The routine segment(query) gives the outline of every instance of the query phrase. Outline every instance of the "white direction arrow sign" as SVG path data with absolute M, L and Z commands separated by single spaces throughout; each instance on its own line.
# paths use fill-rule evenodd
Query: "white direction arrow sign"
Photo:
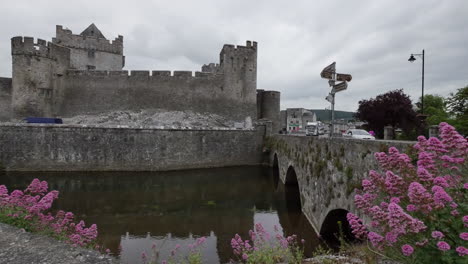
M 330 94 L 325 98 L 328 102 L 333 103 L 333 96 L 334 95 Z

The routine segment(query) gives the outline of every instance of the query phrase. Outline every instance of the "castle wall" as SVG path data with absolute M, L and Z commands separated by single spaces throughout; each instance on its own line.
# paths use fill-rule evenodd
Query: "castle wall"
M 104 38 L 98 38 L 94 37 L 77 35 L 73 34 L 71 30 L 65 29 L 61 26 L 59 24 L 56 28 L 56 37 L 52 39 L 53 43 L 71 48 L 80 49 L 92 49 L 105 52 L 118 54 L 123 55 L 123 37 L 121 36 L 115 39 L 111 42 Z
M 12 92 L 12 107 L 15 117 L 22 118 L 29 116 L 54 116 L 54 108 L 59 102 L 55 99 L 60 97 L 61 93 L 59 89 L 64 75 L 69 66 L 70 51 L 68 49 L 40 39 L 35 42 L 33 38 L 29 37 L 14 37 L 11 42 L 12 48 L 12 58 L 13 72 L 12 85 L 14 88 Z
M 12 83 L 12 79 L 10 78 L 4 78 L 0 77 L 0 121 L 8 121 L 11 117 L 11 103 Z
M 122 70 L 124 65 L 123 46 L 123 36 L 116 37 L 112 42 L 104 38 L 76 35 L 71 31 L 62 27 L 59 24 L 56 28 L 56 37 L 52 39 L 52 43 L 66 47 L 68 47 L 71 51 L 71 63 L 70 67 L 73 69 L 82 70 L 89 70 L 89 66 L 93 66 L 95 70 Z
M 159 108 L 176 111 L 191 110 L 197 112 L 205 112 L 219 114 L 243 122 L 247 116 L 253 117 L 248 110 L 249 106 L 224 89 L 223 85 L 225 76 L 221 74 L 204 73 L 198 72 L 192 77 L 192 72 L 182 71 L 176 71 L 172 73 L 168 71 L 153 71 L 151 75 L 146 71 L 133 71 L 129 73 L 125 71 L 69 71 L 66 77 L 65 92 L 61 109 L 59 111 L 63 117 L 69 117 L 81 114 L 93 114 L 118 110 L 135 110 Z M 255 108 L 255 103 L 250 106 Z
M 262 125 L 255 130 L 242 130 L 210 129 L 202 130 L 131 128 L 112 127 L 33 124 L 0 124 L 0 144 L 2 148 L 0 155 L 0 164 L 4 169 L 12 171 L 152 171 L 203 168 L 262 164 L 262 145 L 265 129 Z
M 89 66 L 93 66 L 92 70 L 109 70 L 113 71 L 122 70 L 123 66 L 123 56 L 117 54 L 99 51 L 91 51 L 82 49 L 78 49 L 70 48 L 71 56 L 70 68 L 74 69 L 81 70 L 86 70 L 90 69 Z M 94 54 L 91 57 L 90 54 Z

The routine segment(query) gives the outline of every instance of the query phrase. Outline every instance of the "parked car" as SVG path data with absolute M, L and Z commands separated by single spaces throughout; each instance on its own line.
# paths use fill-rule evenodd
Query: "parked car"
M 375 140 L 375 137 L 370 134 L 365 130 L 361 129 L 349 129 L 342 135 L 345 137 L 349 137 L 357 139 L 364 139 L 371 140 Z

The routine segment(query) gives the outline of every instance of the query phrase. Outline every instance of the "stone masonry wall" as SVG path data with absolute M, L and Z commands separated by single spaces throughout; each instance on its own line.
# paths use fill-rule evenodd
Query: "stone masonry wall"
M 56 99 L 61 98 L 62 89 L 57 88 L 62 86 L 63 76 L 69 67 L 70 61 L 70 50 L 41 39 L 34 40 L 32 37 L 15 37 L 11 40 L 13 73 L 12 84 L 12 103 L 11 105 L 14 117 L 23 118 L 30 116 L 49 116 L 54 115 L 55 106 L 60 103 Z
M 12 83 L 12 79 L 10 78 L 4 78 L 0 77 L 0 122 L 9 120 L 11 116 L 11 101 Z
M 292 167 L 296 173 L 301 197 L 302 210 L 318 234 L 326 216 L 334 209 L 344 209 L 351 212 L 356 212 L 354 204 L 354 189 L 360 186 L 362 179 L 368 175 L 369 169 L 378 170 L 377 162 L 374 157 L 374 153 L 388 151 L 389 146 L 394 146 L 401 151 L 411 153 L 411 147 L 415 142 L 369 140 L 363 140 L 343 138 L 323 138 L 276 135 L 268 138 L 266 145 L 271 149 L 270 156 L 270 161 L 273 165 L 275 154 L 278 160 L 279 176 L 282 182 L 286 181 L 288 169 Z
M 153 71 L 151 75 L 148 71 L 132 71 L 129 76 L 128 71 L 69 71 L 65 82 L 63 103 L 61 109 L 58 110 L 62 117 L 69 117 L 81 114 L 95 114 L 108 111 L 123 110 L 135 110 L 159 108 L 174 111 L 183 111 L 190 110 L 196 112 L 205 112 L 218 114 L 240 122 L 248 116 L 254 119 L 252 108 L 255 112 L 255 102 L 246 102 L 235 95 L 225 90 L 223 85 L 224 79 L 224 74 L 205 73 L 197 72 L 194 77 L 190 71 L 174 71 L 172 77 L 170 71 Z
M 216 129 L 207 130 L 140 128 L 99 127 L 33 124 L 1 124 L 0 129 L 0 163 L 5 170 L 31 171 L 155 171 L 247 165 L 256 165 L 262 162 L 261 146 L 265 130 L 263 126 L 258 126 L 256 130 L 238 130 Z

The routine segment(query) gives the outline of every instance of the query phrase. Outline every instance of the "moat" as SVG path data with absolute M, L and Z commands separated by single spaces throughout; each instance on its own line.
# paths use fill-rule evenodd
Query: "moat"
M 244 238 L 248 238 L 248 230 L 253 228 L 254 223 L 262 223 L 270 233 L 274 235 L 274 225 L 278 227 L 280 234 L 288 235 L 295 234 L 306 240 L 305 246 L 306 256 L 319 244 L 317 235 L 301 211 L 298 190 L 292 187 L 285 187 L 272 172 L 271 168 L 253 166 L 162 172 L 34 172 L 12 172 L 0 174 L 0 184 L 6 184 L 10 190 L 23 189 L 35 178 L 48 181 L 50 188 L 61 192 L 54 208 L 73 212 L 88 224 L 97 223 L 99 230 L 98 243 L 111 250 L 112 254 L 120 257 L 123 263 L 141 263 L 141 252 L 146 251 L 149 255 L 154 244 L 160 251 L 160 259 L 165 259 L 177 244 L 181 245 L 180 252 L 188 251 L 188 244 L 193 243 L 196 238 L 205 236 L 207 239 L 202 251 L 206 263 L 224 263 L 233 257 L 229 241 L 237 233 Z

